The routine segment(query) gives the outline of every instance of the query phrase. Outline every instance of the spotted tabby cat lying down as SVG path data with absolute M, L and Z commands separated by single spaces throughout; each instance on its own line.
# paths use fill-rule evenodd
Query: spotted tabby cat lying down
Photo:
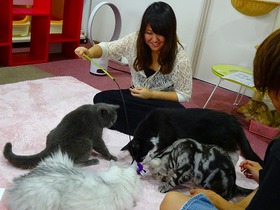
M 247 195 L 253 191 L 250 189 L 245 189 L 238 186 L 235 184 L 236 179 L 235 164 L 238 157 L 238 153 L 236 153 L 236 157 L 232 159 L 225 150 L 215 145 L 201 144 L 194 140 L 190 139 L 179 139 L 160 153 L 155 153 L 149 164 L 151 173 L 164 182 L 158 189 L 160 192 L 164 193 L 172 189 L 177 186 L 191 181 L 198 186 L 207 189 L 211 189 L 225 198 L 228 199 L 238 195 Z

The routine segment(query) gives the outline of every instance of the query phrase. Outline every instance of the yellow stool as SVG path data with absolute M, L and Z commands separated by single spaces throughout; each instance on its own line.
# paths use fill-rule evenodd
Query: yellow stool
M 249 88 L 255 90 L 253 82 L 253 79 L 252 70 L 249 69 L 244 67 L 232 65 L 222 64 L 218 64 L 220 65 L 216 65 L 212 66 L 212 70 L 213 74 L 214 74 L 220 78 L 218 82 L 208 98 L 203 108 L 207 108 L 206 107 L 220 83 L 225 80 L 231 82 L 238 84 L 240 87 L 239 91 L 234 102 L 234 105 L 238 105 L 242 98 L 247 88 Z M 244 90 L 242 94 L 241 93 L 243 86 Z

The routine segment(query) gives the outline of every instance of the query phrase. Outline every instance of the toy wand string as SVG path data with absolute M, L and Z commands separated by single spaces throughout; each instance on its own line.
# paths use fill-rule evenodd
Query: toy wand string
M 85 54 L 83 54 L 83 57 L 87 59 L 87 60 L 91 62 L 98 67 L 110 78 L 114 81 L 115 81 L 115 78 L 111 75 L 109 74 L 107 70 L 106 70 L 98 63 Z
M 126 118 L 128 131 L 129 131 L 129 126 L 127 114 L 125 103 L 121 90 L 118 84 L 113 76 L 109 74 L 107 70 L 106 70 L 98 63 L 85 54 L 83 54 L 83 57 L 86 59 L 91 62 L 98 67 L 111 79 L 116 83 L 118 87 L 123 101 L 125 114 Z M 147 172 L 144 169 L 142 164 L 138 162 L 137 163 L 137 173 L 141 175 L 143 175 Z M 129 134 L 129 139 L 131 142 L 131 138 Z

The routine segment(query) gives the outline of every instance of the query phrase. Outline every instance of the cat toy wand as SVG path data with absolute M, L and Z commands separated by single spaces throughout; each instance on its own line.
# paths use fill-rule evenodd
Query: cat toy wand
M 130 130 L 129 127 L 129 125 L 127 115 L 125 103 L 121 90 L 119 85 L 113 76 L 109 74 L 107 70 L 106 70 L 98 63 L 85 54 L 83 54 L 83 57 L 94 64 L 95 65 L 99 68 L 111 79 L 115 82 L 118 87 L 119 90 L 121 95 L 124 106 L 124 110 L 126 118 L 128 132 Z M 143 165 L 141 163 L 137 162 L 137 173 L 143 176 L 146 172 L 146 170 L 144 170 Z M 129 134 L 129 139 L 131 142 L 131 138 Z
M 91 62 L 102 70 L 108 77 L 114 81 L 115 81 L 115 78 L 111 75 L 109 74 L 107 70 L 106 70 L 98 63 L 85 54 L 83 54 L 83 57 Z

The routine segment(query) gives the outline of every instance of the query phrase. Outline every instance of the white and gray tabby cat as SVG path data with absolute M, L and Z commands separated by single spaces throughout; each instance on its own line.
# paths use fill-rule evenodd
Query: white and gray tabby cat
M 76 165 L 69 157 L 66 152 L 64 155 L 59 149 L 57 152 L 41 161 L 38 165 L 27 174 L 14 179 L 13 183 L 9 185 L 6 191 L 6 202 L 9 210 L 88 210 L 92 209 L 97 210 L 131 210 L 134 205 L 141 190 L 140 182 L 140 178 L 136 171 L 136 165 L 131 165 L 127 167 L 119 166 L 112 160 L 108 171 L 96 173 L 90 172 L 87 168 Z
M 46 148 L 38 154 L 27 156 L 16 155 L 12 151 L 12 145 L 10 142 L 5 145 L 3 153 L 6 159 L 13 165 L 20 168 L 34 168 L 40 161 L 54 152 L 60 147 L 63 152 L 67 152 L 69 156 L 73 159 L 75 163 L 86 165 L 91 165 L 98 164 L 99 160 L 95 158 L 89 159 L 93 149 L 102 155 L 106 160 L 118 160 L 115 156 L 111 155 L 105 144 L 105 143 L 102 137 L 103 129 L 105 127 L 109 128 L 114 124 L 117 118 L 117 114 L 116 109 L 120 107 L 118 105 L 114 105 L 102 103 L 98 103 L 93 105 L 89 104 L 81 106 L 67 114 L 56 127 L 47 135 Z
M 164 193 L 172 189 L 177 186 L 191 181 L 198 186 L 206 189 L 210 189 L 221 195 L 223 198 L 229 199 L 237 195 L 247 195 L 253 191 L 250 189 L 245 189 L 238 186 L 235 184 L 236 178 L 235 165 L 238 159 L 238 152 L 235 158 L 231 158 L 225 150 L 215 145 L 203 144 L 197 142 L 197 141 L 188 138 L 186 139 L 181 139 L 176 141 L 170 146 L 160 153 L 155 153 L 153 158 L 149 163 L 150 172 L 165 183 L 157 188 L 160 192 Z

